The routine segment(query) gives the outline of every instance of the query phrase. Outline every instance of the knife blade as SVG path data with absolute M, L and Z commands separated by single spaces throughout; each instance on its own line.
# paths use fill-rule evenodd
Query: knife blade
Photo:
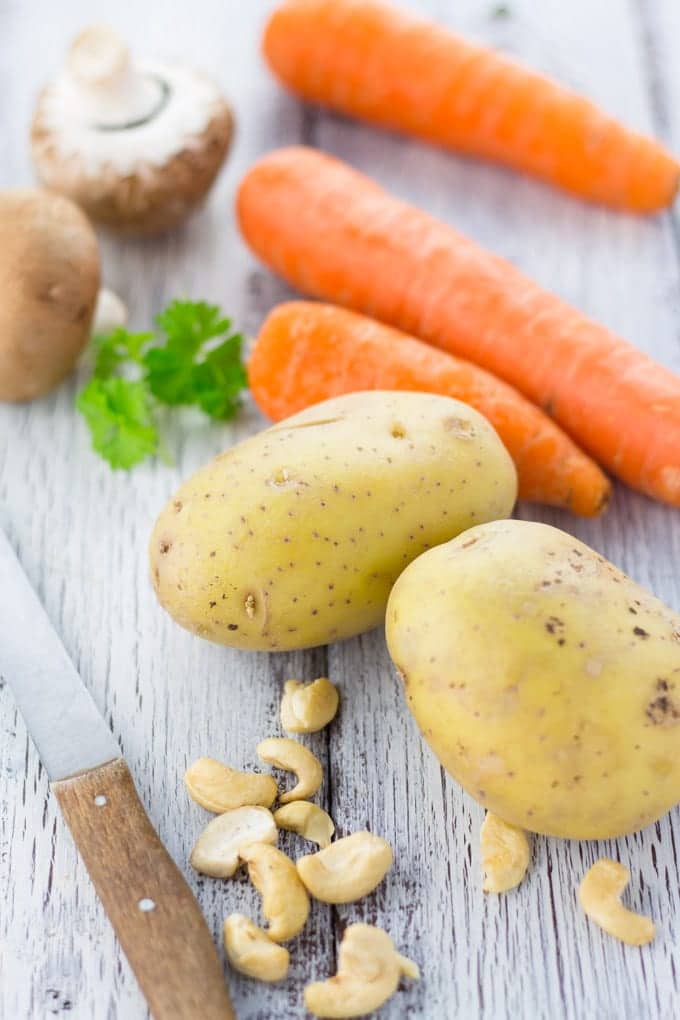
M 4 531 L 0 530 L 0 673 L 10 685 L 19 709 L 51 781 L 57 781 L 91 769 L 120 757 L 120 749 L 83 683 L 14 553 Z
M 4 532 L 0 527 L 0 676 L 8 683 L 49 776 L 52 789 L 91 878 L 137 978 L 155 1020 L 235 1020 L 220 961 L 202 913 L 186 881 L 163 846 L 140 801 L 118 745 L 99 712 L 27 578 Z

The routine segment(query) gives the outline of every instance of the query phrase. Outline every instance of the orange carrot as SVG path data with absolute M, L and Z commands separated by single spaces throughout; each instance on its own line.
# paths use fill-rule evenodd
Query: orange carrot
M 274 152 L 255 165 L 241 182 L 237 202 L 241 233 L 264 262 L 303 292 L 363 312 L 480 365 L 509 382 L 552 415 L 575 440 L 603 466 L 646 494 L 680 507 L 680 378 L 533 282 L 503 259 L 491 254 L 445 224 L 384 192 L 375 182 L 336 159 L 302 146 Z
M 263 45 L 266 58 L 279 79 L 299 96 L 369 122 L 472 155 L 499 162 L 548 181 L 586 199 L 642 213 L 658 210 L 673 202 L 680 178 L 680 164 L 658 143 L 624 127 L 585 98 L 502 55 L 392 7 L 372 0 L 288 0 L 274 12 L 265 30 Z
M 482 413 L 493 424 L 515 462 L 518 471 L 520 498 L 555 505 L 589 517 L 599 513 L 605 508 L 611 487 L 602 472 L 549 418 L 512 388 L 484 371 L 373 320 L 335 306 L 306 302 L 291 302 L 275 307 L 262 326 L 248 365 L 249 382 L 254 399 L 264 414 L 277 421 L 326 398 L 353 391 L 375 389 L 419 391 L 442 394 L 461 399 Z

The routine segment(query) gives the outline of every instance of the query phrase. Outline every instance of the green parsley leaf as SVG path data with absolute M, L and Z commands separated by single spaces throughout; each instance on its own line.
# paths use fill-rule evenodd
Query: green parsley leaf
M 231 323 L 229 319 L 223 317 L 218 306 L 211 305 L 206 302 L 197 302 L 189 300 L 175 300 L 156 318 L 156 322 L 167 337 L 167 345 L 191 354 L 197 352 L 201 345 L 213 338 L 220 337 L 230 329 Z
M 241 335 L 234 335 L 209 352 L 202 363 L 197 364 L 194 368 L 195 401 L 209 417 L 218 420 L 227 420 L 233 417 L 240 405 L 240 393 L 247 385 L 247 375 L 241 359 L 242 345 L 243 341 Z
M 230 332 L 231 321 L 221 315 L 220 307 L 201 302 L 175 301 L 156 319 L 167 337 L 165 345 L 151 348 L 145 355 L 146 377 L 150 390 L 159 401 L 170 405 L 197 404 L 211 417 L 223 420 L 232 417 L 239 405 L 238 394 L 248 383 L 241 360 L 242 338 L 237 333 L 216 346 L 212 343 Z
M 164 347 L 155 347 L 148 350 L 145 355 L 146 381 L 151 392 L 160 402 L 170 405 L 190 404 L 194 402 L 194 370 L 193 353 L 183 351 L 169 345 Z
M 104 379 L 93 378 L 77 397 L 77 408 L 84 416 L 90 429 L 93 448 L 114 468 L 128 469 L 157 451 L 158 445 L 158 433 L 154 423 L 146 387 L 143 382 L 117 378 Z
M 247 385 L 247 375 L 241 359 L 243 340 L 241 334 L 231 334 L 231 321 L 223 316 L 219 307 L 203 302 L 175 300 L 157 317 L 156 323 L 164 335 L 161 339 L 148 332 L 133 334 L 120 327 L 107 336 L 95 338 L 96 354 L 93 378 L 78 397 L 77 407 L 84 416 L 90 429 L 94 449 L 115 468 L 130 468 L 153 453 L 165 456 L 157 425 L 161 405 L 196 405 L 212 418 L 224 420 L 233 417 L 240 404 L 240 393 Z
M 154 337 L 153 333 L 146 332 L 134 334 L 129 332 L 124 328 L 118 327 L 109 334 L 96 338 L 96 357 L 94 371 L 95 377 L 102 379 L 109 378 L 115 374 L 127 361 L 140 362 L 143 348 Z

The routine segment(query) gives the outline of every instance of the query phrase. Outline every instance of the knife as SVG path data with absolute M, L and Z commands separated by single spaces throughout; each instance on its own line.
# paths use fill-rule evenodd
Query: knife
M 91 698 L 22 569 L 5 534 L 0 527 L 0 675 L 8 682 L 48 775 L 53 792 L 94 885 L 133 970 L 155 1020 L 235 1020 L 217 951 L 196 899 L 150 823 L 118 745 Z

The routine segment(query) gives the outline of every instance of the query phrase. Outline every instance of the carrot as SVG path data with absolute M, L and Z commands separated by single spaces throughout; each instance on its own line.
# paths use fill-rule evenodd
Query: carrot
M 384 192 L 375 182 L 336 159 L 302 146 L 277 151 L 259 161 L 241 181 L 237 202 L 241 230 L 248 243 L 264 262 L 304 293 L 361 311 L 477 364 L 509 382 L 553 416 L 573 438 L 604 467 L 647 494 L 680 507 L 680 378 L 533 282 L 504 260 L 486 251 L 450 227 Z
M 609 482 L 600 470 L 552 421 L 514 389 L 468 362 L 462 361 L 376 321 L 335 306 L 306 302 L 291 302 L 275 307 L 263 324 L 249 360 L 248 371 L 251 392 L 262 412 L 277 421 L 326 398 L 353 391 L 376 389 L 418 391 L 442 394 L 463 400 L 482 413 L 493 424 L 517 466 L 521 499 L 554 505 L 590 517 L 604 510 L 609 496 Z
M 392 7 L 370 0 L 288 0 L 273 13 L 264 32 L 263 46 L 266 59 L 280 80 L 299 96 L 369 122 L 471 155 L 503 163 L 563 188 L 586 199 L 641 213 L 658 210 L 673 202 L 680 178 L 680 164 L 658 143 L 624 127 L 585 98 L 502 55 Z

